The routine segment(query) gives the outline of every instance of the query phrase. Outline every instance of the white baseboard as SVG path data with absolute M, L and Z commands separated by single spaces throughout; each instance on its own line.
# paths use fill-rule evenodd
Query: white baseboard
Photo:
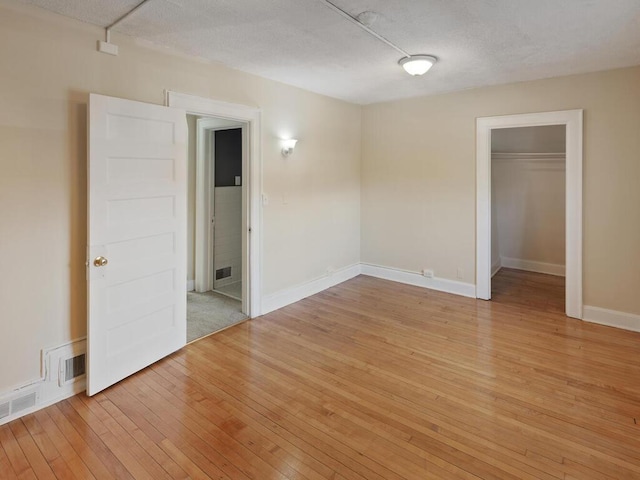
M 554 264 L 536 261 L 527 260 L 505 257 L 500 258 L 501 267 L 510 268 L 558 276 L 565 276 L 565 265 Z
M 491 278 L 492 278 L 500 271 L 502 267 L 501 260 L 499 257 L 496 262 L 493 265 L 492 263 L 491 272 Z
M 2 396 L 0 403 L 7 399 L 19 397 L 23 392 L 35 390 L 37 392 L 36 401 L 34 406 L 21 410 L 6 417 L 0 418 L 0 425 L 7 423 L 47 407 L 83 392 L 86 390 L 86 381 L 83 379 L 73 384 L 72 388 L 63 391 L 57 395 L 53 396 L 47 396 L 43 393 L 46 389 L 44 380 L 40 380 L 22 388 L 10 392 Z
M 4 424 L 54 404 L 86 390 L 86 376 L 83 375 L 67 382 L 62 381 L 62 371 L 60 362 L 77 355 L 86 353 L 86 338 L 81 338 L 50 349 L 44 349 L 41 356 L 42 364 L 42 378 L 9 390 L 0 394 L 0 425 Z M 5 410 L 8 405 L 10 410 Z
M 472 284 L 439 278 L 428 278 L 419 273 L 376 265 L 361 263 L 361 274 L 421 287 L 448 293 L 474 298 L 476 297 L 476 286 Z
M 427 278 L 418 273 L 370 264 L 360 263 L 339 270 L 331 274 L 295 287 L 289 288 L 279 292 L 265 296 L 262 301 L 262 311 L 263 315 L 296 302 L 302 299 L 320 292 L 324 290 L 362 274 L 379 278 L 422 287 L 472 298 L 476 297 L 476 290 L 475 285 L 441 278 Z
M 27 386 L 9 392 L 1 396 L 0 404 L 7 400 L 20 397 L 24 391 L 26 394 L 27 392 L 36 391 L 36 402 L 34 406 L 23 409 L 8 416 L 0 418 L 0 425 L 7 423 L 52 405 L 56 403 L 71 397 L 86 390 L 86 384 L 84 380 L 76 382 L 71 389 L 68 389 L 57 395 L 49 397 L 43 394 L 45 381 L 41 380 L 35 382 Z
M 594 323 L 615 327 L 636 332 L 640 332 L 640 315 L 623 312 L 585 305 L 583 308 L 583 320 Z
M 187 280 L 187 291 L 190 292 L 195 290 L 195 280 Z
M 291 304 L 355 277 L 361 273 L 361 269 L 360 264 L 356 264 L 341 269 L 327 275 L 295 287 L 291 287 L 276 293 L 264 296 L 262 300 L 262 315 L 263 315 Z

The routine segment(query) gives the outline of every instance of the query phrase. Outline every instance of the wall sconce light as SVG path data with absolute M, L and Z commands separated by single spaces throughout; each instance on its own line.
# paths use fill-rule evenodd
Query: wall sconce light
M 298 140 L 296 139 L 287 139 L 282 141 L 282 156 L 287 157 L 292 154 Z

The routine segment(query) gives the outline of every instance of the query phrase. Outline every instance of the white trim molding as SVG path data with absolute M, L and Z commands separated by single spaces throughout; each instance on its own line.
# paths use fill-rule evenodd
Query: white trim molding
M 583 209 L 582 200 L 583 178 L 583 110 L 561 111 L 477 118 L 476 125 L 476 297 L 490 301 L 491 295 L 491 134 L 493 129 L 551 125 L 565 125 L 566 129 L 566 279 L 566 292 L 565 311 L 568 316 L 582 319 L 582 225 Z
M 291 304 L 308 297 L 360 275 L 361 271 L 361 264 L 354 264 L 300 285 L 288 288 L 283 290 L 263 297 L 262 308 L 262 314 L 266 314 Z
M 58 346 L 41 350 L 41 378 L 4 392 L 0 393 L 0 425 L 4 424 L 44 408 L 71 397 L 86 390 L 86 376 L 82 375 L 70 381 L 65 381 L 62 366 L 65 360 L 77 355 L 86 354 L 86 336 Z M 9 412 L 5 409 L 9 406 Z
M 341 269 L 316 279 L 263 297 L 262 310 L 263 314 L 267 314 L 351 279 L 361 274 L 374 277 L 452 294 L 475 298 L 475 285 L 441 278 L 426 278 L 421 273 L 364 263 L 359 263 Z
M 474 298 L 476 297 L 476 286 L 472 284 L 440 278 L 430 278 L 424 277 L 421 273 L 393 268 L 370 264 L 361 263 L 361 274 L 397 282 L 453 294 Z
M 165 91 L 166 105 L 183 109 L 190 114 L 212 116 L 247 123 L 247 129 L 248 161 L 242 166 L 248 170 L 247 176 L 248 181 L 243 181 L 243 188 L 247 188 L 246 199 L 246 205 L 243 211 L 243 277 L 248 279 L 243 285 L 243 312 L 251 318 L 261 315 L 262 292 L 262 213 L 260 200 L 262 191 L 261 125 L 261 112 L 259 108 L 250 106 L 229 103 L 171 91 Z
M 501 257 L 500 260 L 501 267 L 509 268 L 527 271 L 565 277 L 565 265 L 548 263 L 544 262 L 529 260 L 505 257 Z
M 195 290 L 195 280 L 193 279 L 189 279 L 191 280 L 187 280 L 187 285 L 186 285 L 188 293 L 189 292 L 191 292 Z
M 246 140 L 247 123 L 217 118 L 206 117 L 196 119 L 196 174 L 195 197 L 195 242 L 194 255 L 195 291 L 200 292 L 207 292 L 213 289 L 214 281 L 214 225 L 213 221 L 214 217 L 215 160 L 213 132 L 223 130 L 238 128 L 242 129 L 242 185 L 248 183 L 246 163 L 247 151 Z M 247 191 L 243 191 L 243 202 L 247 204 L 247 200 L 244 195 Z M 247 238 L 243 237 L 241 241 L 245 242 Z M 244 283 L 248 280 L 243 278 Z
M 502 267 L 501 259 L 500 257 L 492 264 L 491 269 L 491 276 L 492 278 L 500 271 Z
M 640 332 L 640 315 L 623 312 L 585 305 L 583 309 L 583 320 L 593 323 L 614 327 L 637 332 Z

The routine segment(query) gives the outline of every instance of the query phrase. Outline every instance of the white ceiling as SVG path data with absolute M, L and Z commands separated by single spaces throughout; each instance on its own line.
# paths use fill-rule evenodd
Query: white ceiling
M 435 55 L 440 60 L 427 75 L 412 78 L 396 64 L 402 54 L 368 34 L 326 6 L 322 0 L 152 0 L 113 30 L 189 54 L 206 58 L 230 67 L 337 98 L 363 104 L 505 83 L 609 69 L 640 64 L 640 0 L 332 0 L 337 5 L 354 16 L 364 11 L 378 11 L 379 16 L 372 29 L 409 53 Z M 141 0 L 21 0 L 73 18 L 104 27 L 135 7 Z

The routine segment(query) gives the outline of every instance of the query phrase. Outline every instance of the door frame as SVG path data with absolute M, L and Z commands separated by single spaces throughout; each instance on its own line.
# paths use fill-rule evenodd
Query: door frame
M 215 256 L 214 249 L 214 225 L 212 221 L 214 214 L 215 162 L 215 142 L 212 138 L 215 131 L 242 128 L 242 163 L 244 167 L 247 158 L 246 133 L 246 122 L 240 122 L 217 118 L 206 117 L 197 119 L 196 126 L 196 175 L 194 224 L 195 222 L 194 249 L 194 284 L 196 292 L 207 292 L 214 289 L 214 275 L 213 260 Z M 243 167 L 242 184 L 245 185 L 245 169 Z
M 566 129 L 566 226 L 565 256 L 566 270 L 565 309 L 567 316 L 582 319 L 582 303 L 583 283 L 582 279 L 583 219 L 583 109 L 486 117 L 476 118 L 476 298 L 491 300 L 491 131 L 495 129 L 553 125 L 564 125 Z
M 243 240 L 242 253 L 243 261 L 242 284 L 243 312 L 251 318 L 261 315 L 262 289 L 261 281 L 262 263 L 262 218 L 260 204 L 260 197 L 262 186 L 262 164 L 260 144 L 261 140 L 261 110 L 255 107 L 219 101 L 187 94 L 171 91 L 165 91 L 165 102 L 167 106 L 182 108 L 189 114 L 216 117 L 245 123 L 247 139 L 242 138 L 247 147 L 246 155 L 243 159 Z

